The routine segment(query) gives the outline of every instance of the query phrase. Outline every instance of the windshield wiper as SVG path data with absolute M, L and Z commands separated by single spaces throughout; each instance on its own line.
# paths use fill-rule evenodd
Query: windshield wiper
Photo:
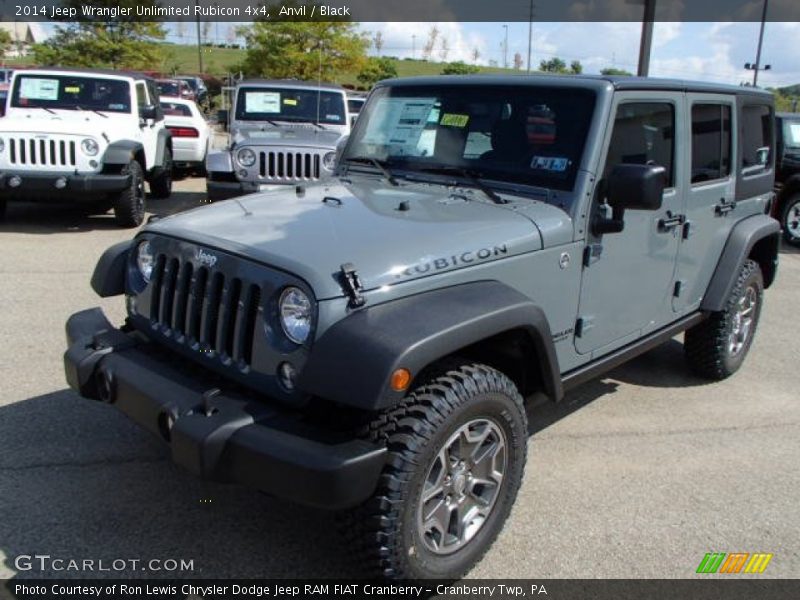
M 510 202 L 502 198 L 493 190 L 484 184 L 480 179 L 483 175 L 479 172 L 474 170 L 461 167 L 446 165 L 431 167 L 423 167 L 419 169 L 422 171 L 437 174 L 454 174 L 460 176 L 465 179 L 476 188 L 482 192 L 496 204 L 506 204 Z
M 372 157 L 347 157 L 344 162 L 351 162 L 371 165 L 378 169 L 390 184 L 397 187 L 399 184 L 394 176 L 386 166 L 386 162 Z
M 48 112 L 49 113 L 56 115 L 57 113 L 49 108 L 44 106 L 36 106 L 36 108 L 40 108 Z

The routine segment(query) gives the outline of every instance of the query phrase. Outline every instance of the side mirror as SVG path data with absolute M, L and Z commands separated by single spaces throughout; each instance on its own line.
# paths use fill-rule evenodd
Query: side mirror
M 663 193 L 666 182 L 666 169 L 661 165 L 621 164 L 614 167 L 609 175 L 605 184 L 605 201 L 612 209 L 612 218 L 597 215 L 594 219 L 592 225 L 592 230 L 595 235 L 601 235 L 605 233 L 618 233 L 624 230 L 624 214 L 627 209 L 655 211 L 661 209 L 663 198 Z
M 140 114 L 140 118 L 144 120 L 153 120 L 157 119 L 157 107 L 154 105 L 144 105 L 146 106 L 141 106 L 139 110 Z

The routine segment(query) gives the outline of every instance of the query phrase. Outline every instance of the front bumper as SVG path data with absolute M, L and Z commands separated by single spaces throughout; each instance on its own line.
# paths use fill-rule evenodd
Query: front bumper
M 101 194 L 119 192 L 127 188 L 130 184 L 130 175 L 122 174 L 79 174 L 67 172 L 38 172 L 15 170 L 0 171 L 0 196 L 18 196 L 23 197 L 30 193 L 34 194 L 44 194 L 56 196 L 79 194 Z
M 341 440 L 301 422 L 298 416 L 226 390 L 211 399 L 203 398 L 214 386 L 198 377 L 190 378 L 170 364 L 154 357 L 158 349 L 145 339 L 113 327 L 98 307 L 73 314 L 66 324 L 68 349 L 64 356 L 66 377 L 70 387 L 85 397 L 111 403 L 134 421 L 158 436 L 170 446 L 173 461 L 205 479 L 241 483 L 278 497 L 321 508 L 338 509 L 356 506 L 372 495 L 384 464 L 386 448 L 350 437 Z

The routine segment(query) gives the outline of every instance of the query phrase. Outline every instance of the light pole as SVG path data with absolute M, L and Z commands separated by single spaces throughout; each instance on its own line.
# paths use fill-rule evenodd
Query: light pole
M 531 70 L 532 45 L 533 33 L 533 22 L 534 4 L 533 0 L 530 0 L 529 9 L 529 23 L 528 42 L 527 65 L 527 73 L 530 74 Z
M 201 34 L 201 30 L 199 12 L 198 10 L 198 15 L 196 19 L 197 44 L 198 52 L 198 57 L 199 73 L 202 74 L 203 72 L 203 60 L 202 55 Z M 195 0 L 195 6 L 199 8 L 199 0 Z
M 754 72 L 753 79 L 753 87 L 757 87 L 758 76 L 759 70 L 762 70 L 761 61 L 762 48 L 768 5 L 768 0 L 764 0 L 757 51 L 756 60 L 754 64 L 749 63 L 745 63 L 744 67 L 748 70 L 752 70 Z M 771 70 L 771 65 L 764 65 L 763 70 Z
M 416 34 L 412 34 L 412 59 L 415 59 L 415 48 Z
M 508 52 L 508 25 L 503 25 L 504 31 L 505 29 L 503 48 L 503 64 L 504 68 L 508 68 L 507 54 Z

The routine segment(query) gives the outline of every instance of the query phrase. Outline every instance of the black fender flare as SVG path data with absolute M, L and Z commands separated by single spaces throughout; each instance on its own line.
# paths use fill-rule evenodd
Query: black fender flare
M 129 240 L 112 245 L 102 254 L 95 267 L 91 280 L 91 288 L 101 297 L 110 297 L 123 294 L 125 290 L 126 271 L 129 253 L 133 242 Z
M 716 312 L 723 310 L 726 302 L 735 285 L 740 271 L 746 259 L 752 255 L 760 264 L 764 278 L 764 287 L 769 287 L 774 280 L 777 269 L 780 227 L 776 220 L 766 215 L 761 214 L 748 217 L 740 221 L 733 227 L 701 304 L 701 310 Z
M 140 152 L 143 156 L 144 149 L 141 143 L 133 140 L 120 140 L 112 143 L 107 147 L 103 155 L 102 161 L 104 166 L 115 165 L 122 167 L 129 164 Z M 145 170 L 145 164 L 141 167 Z
M 538 360 L 538 365 L 530 365 L 539 369 L 545 394 L 558 401 L 563 394 L 558 362 L 548 322 L 542 309 L 521 293 L 497 281 L 481 281 L 426 292 L 358 310 L 331 326 L 314 344 L 298 381 L 298 389 L 332 401 L 366 410 L 378 410 L 394 405 L 404 397 L 405 393 L 392 390 L 389 384 L 391 375 L 398 368 L 408 369 L 414 379 L 427 367 L 438 360 L 498 334 L 521 329 L 529 338 Z

